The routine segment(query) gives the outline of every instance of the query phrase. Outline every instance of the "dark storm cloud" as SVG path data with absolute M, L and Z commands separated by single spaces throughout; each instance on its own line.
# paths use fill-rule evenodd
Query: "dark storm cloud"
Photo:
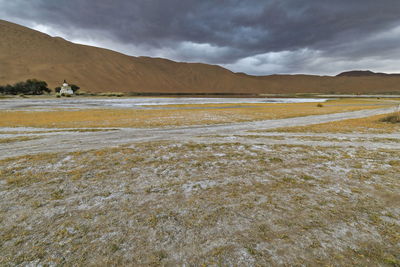
M 294 57 L 296 61 L 304 55 L 304 48 L 308 51 L 318 51 L 318 56 L 359 59 L 368 56 L 393 56 L 392 52 L 397 51 L 398 38 L 383 35 L 400 24 L 400 0 L 317 0 L 249 0 L 245 1 L 231 0 L 75 0 L 0 0 L 0 16 L 11 19 L 18 19 L 51 26 L 75 37 L 81 33 L 95 31 L 112 37 L 115 42 L 122 44 L 132 44 L 146 49 L 178 49 L 172 53 L 175 58 L 190 60 L 191 48 L 197 60 L 221 64 L 231 64 L 249 57 L 277 52 L 301 51 Z M 259 57 L 259 65 L 264 60 L 271 60 L 271 56 Z M 290 64 L 290 58 L 283 60 L 285 64 Z M 373 39 L 381 35 L 381 39 Z

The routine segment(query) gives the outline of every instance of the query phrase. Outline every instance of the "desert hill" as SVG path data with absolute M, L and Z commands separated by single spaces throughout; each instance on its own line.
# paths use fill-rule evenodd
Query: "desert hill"
M 65 79 L 80 86 L 84 91 L 99 92 L 148 92 L 171 93 L 304 93 L 308 92 L 341 93 L 372 93 L 400 91 L 400 75 L 340 75 L 336 77 L 307 75 L 285 75 L 253 76 L 242 73 L 235 73 L 216 65 L 176 62 L 162 58 L 134 57 L 115 52 L 110 50 L 71 43 L 59 37 L 52 37 L 43 33 L 9 22 L 0 20 L 0 85 L 21 81 L 30 78 L 34 78 L 47 81 L 51 88 L 58 86 Z

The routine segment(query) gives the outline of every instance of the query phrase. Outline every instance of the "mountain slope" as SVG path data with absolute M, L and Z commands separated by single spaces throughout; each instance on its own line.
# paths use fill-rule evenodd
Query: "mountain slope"
M 168 92 L 227 92 L 239 90 L 248 84 L 257 83 L 250 78 L 244 78 L 238 77 L 233 73 L 219 66 L 200 64 L 179 63 L 164 59 L 143 57 L 131 57 L 109 50 L 70 43 L 60 38 L 54 38 L 47 35 L 21 26 L 4 21 L 0 21 L 0 35 L 2 39 L 0 43 L 0 84 L 10 83 L 30 78 L 36 78 L 46 80 L 53 87 L 57 86 L 64 79 L 80 85 L 81 87 L 91 91 L 115 91 Z
M 356 93 L 394 91 L 400 91 L 400 76 L 387 76 L 383 77 L 379 75 L 330 77 L 326 76 L 300 75 L 287 75 L 253 76 L 240 73 L 234 73 L 219 66 L 197 63 L 181 63 L 159 58 L 139 57 L 128 56 L 110 50 L 71 43 L 59 37 L 52 37 L 43 33 L 6 21 L 0 20 L 0 85 L 33 78 L 44 80 L 53 88 L 59 85 L 65 79 L 70 82 L 79 85 L 84 91 L 99 92 L 144 92 L 177 93 L 282 93 L 327 92 Z

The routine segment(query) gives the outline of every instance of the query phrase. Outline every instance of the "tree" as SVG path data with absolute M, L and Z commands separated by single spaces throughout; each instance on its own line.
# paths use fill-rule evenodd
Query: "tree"
M 35 79 L 30 79 L 25 82 L 25 89 L 28 93 L 29 94 L 40 95 L 44 93 L 49 93 L 52 91 L 46 86 L 48 86 L 46 82 L 44 81 L 39 81 Z
M 74 93 L 80 89 L 80 87 L 74 84 L 69 85 L 71 86 L 71 88 Z
M 19 82 L 13 85 L 0 86 L 0 93 L 5 94 L 13 94 L 11 95 L 21 94 L 40 95 L 44 93 L 49 93 L 52 91 L 47 87 L 47 83 L 45 81 L 41 81 L 34 79 L 28 79 L 27 81 L 23 82 Z

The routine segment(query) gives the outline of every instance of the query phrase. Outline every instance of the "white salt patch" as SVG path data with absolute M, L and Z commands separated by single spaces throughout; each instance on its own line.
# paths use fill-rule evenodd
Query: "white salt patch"
M 217 183 L 215 181 L 205 180 L 203 181 L 193 182 L 185 184 L 182 185 L 182 188 L 185 193 L 189 193 L 193 191 L 197 191 L 201 189 L 204 189 L 202 190 L 215 186 Z
M 305 98 L 198 98 L 182 97 L 178 98 L 168 97 L 158 97 L 156 98 L 135 98 L 113 99 L 48 99 L 50 100 L 38 99 L 10 100 L 3 100 L 0 109 L 26 109 L 28 106 L 30 110 L 41 109 L 51 110 L 53 108 L 80 109 L 85 108 L 103 108 L 107 107 L 126 108 L 139 108 L 144 106 L 165 105 L 196 104 L 244 104 L 267 103 L 298 103 L 321 102 L 325 102 L 329 99 Z

